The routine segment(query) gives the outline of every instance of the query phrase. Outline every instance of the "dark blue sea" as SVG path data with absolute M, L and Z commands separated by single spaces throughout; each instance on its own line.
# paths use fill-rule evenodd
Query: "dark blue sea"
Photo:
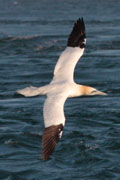
M 120 1 L 116 0 L 38 0 L 0 0 L 0 180 L 120 180 Z M 15 94 L 17 90 L 30 86 L 42 86 L 50 82 L 52 78 L 54 67 L 60 54 L 66 47 L 68 36 L 72 29 L 74 22 L 80 17 L 84 17 L 86 28 L 87 40 L 87 44 L 84 56 L 80 60 L 75 69 L 75 82 L 82 84 L 92 86 L 107 93 L 107 96 L 83 97 L 68 99 L 65 105 L 66 124 L 62 138 L 52 156 L 48 161 L 43 161 L 41 157 L 42 143 L 42 135 L 44 131 L 43 108 L 45 97 L 40 96 L 31 98 L 27 98 Z

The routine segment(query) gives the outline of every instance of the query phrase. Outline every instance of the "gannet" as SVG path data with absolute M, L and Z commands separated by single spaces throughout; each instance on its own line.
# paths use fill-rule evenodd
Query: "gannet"
M 85 95 L 93 96 L 94 95 L 106 95 L 106 93 L 99 91 L 96 89 L 92 87 L 77 84 L 74 80 L 74 70 L 77 63 L 80 58 L 83 54 L 85 49 L 86 43 L 86 35 L 84 22 L 83 18 L 79 18 L 74 25 L 74 26 L 71 33 L 70 34 L 68 39 L 67 46 L 60 56 L 54 70 L 54 75 L 52 81 L 47 85 L 40 87 L 35 87 L 31 86 L 21 90 L 19 90 L 16 92 L 27 97 L 35 96 L 40 95 L 46 95 L 47 97 L 45 101 L 43 110 L 44 118 L 45 129 L 44 132 L 42 139 L 42 156 L 43 160 L 48 160 L 62 136 L 64 126 L 65 126 L 64 104 L 67 99 L 68 98 L 80 96 Z

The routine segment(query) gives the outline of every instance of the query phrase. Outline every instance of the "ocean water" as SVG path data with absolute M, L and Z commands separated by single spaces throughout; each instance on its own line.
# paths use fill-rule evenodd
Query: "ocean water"
M 120 180 L 120 1 L 116 0 L 73 0 L 9 0 L 0 0 L 0 180 Z M 80 60 L 75 69 L 75 81 L 80 84 L 89 85 L 109 94 L 103 97 L 99 96 L 93 97 L 83 97 L 68 99 L 65 105 L 66 124 L 62 138 L 52 156 L 48 161 L 41 160 L 41 142 L 44 129 L 43 112 L 43 105 L 45 97 L 40 96 L 31 98 L 27 98 L 16 95 L 16 91 L 31 85 L 36 86 L 41 86 L 49 83 L 52 78 L 54 67 L 60 54 L 66 46 L 68 36 L 72 29 L 74 22 L 80 17 L 84 17 L 86 27 L 87 41 L 86 49 L 84 55 Z

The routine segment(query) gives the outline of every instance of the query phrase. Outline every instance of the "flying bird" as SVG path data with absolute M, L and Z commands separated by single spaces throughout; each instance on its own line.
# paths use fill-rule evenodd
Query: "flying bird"
M 47 85 L 40 87 L 35 87 L 31 86 L 21 90 L 18 90 L 17 93 L 26 96 L 24 97 L 28 97 L 40 95 L 46 95 L 47 97 L 45 101 L 43 110 L 44 118 L 45 129 L 44 132 L 42 139 L 42 156 L 43 160 L 48 160 L 62 136 L 63 131 L 65 124 L 64 105 L 67 99 L 67 98 L 76 97 L 84 95 L 106 95 L 106 93 L 99 91 L 93 87 L 81 85 L 75 83 L 74 78 L 74 70 L 77 63 L 80 58 L 83 54 L 85 49 L 86 43 L 86 37 L 85 26 L 83 18 L 79 18 L 74 25 L 74 26 L 71 33 L 70 34 L 68 39 L 67 46 L 60 56 L 54 70 L 54 73 L 52 81 Z

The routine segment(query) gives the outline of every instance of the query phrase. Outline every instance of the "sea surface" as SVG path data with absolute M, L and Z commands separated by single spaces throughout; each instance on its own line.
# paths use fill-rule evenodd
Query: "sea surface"
M 116 0 L 38 0 L 0 0 L 0 180 L 120 180 L 120 1 Z M 65 108 L 66 124 L 62 138 L 52 156 L 48 161 L 43 161 L 41 157 L 42 143 L 42 135 L 44 131 L 43 108 L 45 97 L 39 96 L 38 97 L 26 98 L 16 94 L 17 90 L 30 86 L 42 86 L 50 82 L 53 76 L 53 71 L 58 58 L 60 54 L 66 46 L 68 37 L 76 20 L 83 16 L 86 25 L 87 43 L 86 49 L 84 55 L 80 60 L 75 69 L 75 82 L 82 84 L 92 86 L 107 93 L 107 96 L 85 97 L 74 98 L 66 100 Z

